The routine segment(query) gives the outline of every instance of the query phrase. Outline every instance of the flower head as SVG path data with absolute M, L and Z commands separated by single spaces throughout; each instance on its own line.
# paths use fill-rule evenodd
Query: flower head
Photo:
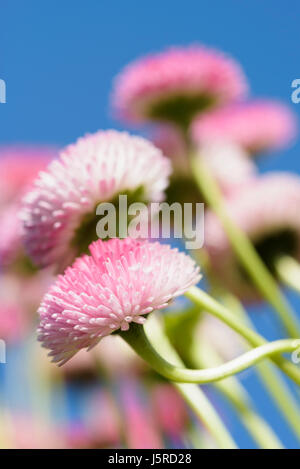
M 91 256 L 86 255 L 76 260 L 73 266 L 68 268 L 63 276 L 59 276 L 56 283 L 45 296 L 39 310 L 41 318 L 39 333 L 39 339 L 48 350 L 54 361 L 63 364 L 79 350 L 83 348 L 90 348 L 96 345 L 102 337 L 107 336 L 118 329 L 127 330 L 132 321 L 141 324 L 145 322 L 145 315 L 155 310 L 166 307 L 172 299 L 184 293 L 188 288 L 199 281 L 199 270 L 191 258 L 166 245 L 127 238 L 123 240 L 115 239 L 105 242 L 100 239 L 90 246 Z
M 276 102 L 270 101 L 258 100 L 252 102 L 236 104 L 220 109 L 212 111 L 195 119 L 192 128 L 192 134 L 193 138 L 196 142 L 201 143 L 208 141 L 227 141 L 235 143 L 251 153 L 256 153 L 275 149 L 283 146 L 289 143 L 296 133 L 296 126 L 295 117 L 289 109 L 285 106 Z
M 76 144 L 68 146 L 61 154 L 59 160 L 50 164 L 45 172 L 41 173 L 35 182 L 32 190 L 25 196 L 22 217 L 24 224 L 24 242 L 28 253 L 37 265 L 42 266 L 53 264 L 60 264 L 63 259 L 63 265 L 68 265 L 75 255 L 85 250 L 88 244 L 88 237 L 91 236 L 90 241 L 96 238 L 96 206 L 101 202 L 113 202 L 119 194 L 135 193 L 141 190 L 143 201 L 160 201 L 163 197 L 163 191 L 167 185 L 170 166 L 168 159 L 163 156 L 161 151 L 143 138 L 131 136 L 125 132 L 109 131 L 101 131 L 95 134 L 79 139 Z M 84 249 L 79 249 L 80 243 L 84 244 Z
M 300 220 L 299 216 L 300 196 L 300 178 L 294 175 L 285 173 L 274 173 L 249 182 L 244 188 L 233 193 L 227 200 L 227 209 L 229 214 L 235 222 L 247 235 L 252 242 L 268 268 L 275 274 L 274 261 L 282 255 L 291 255 L 300 261 Z M 245 301 L 252 301 L 260 298 L 259 294 L 233 252 L 228 239 L 220 223 L 214 214 L 208 213 L 206 217 L 205 232 L 205 244 L 214 274 L 230 289 Z
M 135 122 L 150 120 L 161 120 L 174 121 L 181 124 L 187 125 L 193 116 L 202 109 L 215 105 L 222 104 L 241 98 L 245 93 L 247 88 L 244 76 L 238 64 L 218 51 L 196 45 L 184 48 L 175 47 L 157 54 L 150 55 L 129 64 L 116 80 L 113 101 L 114 106 L 121 118 Z

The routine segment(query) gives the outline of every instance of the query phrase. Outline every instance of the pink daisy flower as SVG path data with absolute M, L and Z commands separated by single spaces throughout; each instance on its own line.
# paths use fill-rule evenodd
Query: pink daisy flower
M 188 125 L 192 117 L 199 111 L 210 106 L 222 104 L 238 99 L 245 95 L 247 89 L 245 77 L 238 64 L 230 58 L 218 51 L 198 45 L 187 47 L 174 47 L 168 50 L 139 59 L 127 66 L 116 79 L 113 100 L 114 107 L 121 118 L 135 122 L 140 122 L 150 120 L 161 120 L 174 121 L 182 125 Z
M 253 181 L 246 185 L 243 189 L 236 192 L 227 200 L 227 209 L 229 214 L 235 222 L 247 235 L 251 240 L 267 266 L 275 274 L 274 261 L 280 255 L 291 255 L 300 261 L 300 219 L 299 215 L 300 197 L 300 178 L 294 175 L 286 173 L 274 173 Z M 228 239 L 220 223 L 214 214 L 208 212 L 205 222 L 205 247 L 209 255 L 213 272 L 225 285 L 241 298 L 247 301 L 259 299 L 259 294 L 247 276 L 233 252 Z
M 17 201 L 41 170 L 45 169 L 50 160 L 56 156 L 56 150 L 50 147 L 22 146 L 4 146 L 0 148 L 0 172 L 1 176 L 0 199 L 0 207 L 7 203 L 14 201 L 15 203 Z
M 208 141 L 228 141 L 236 143 L 246 150 L 253 154 L 278 148 L 288 144 L 296 136 L 296 121 L 295 116 L 285 105 L 272 101 L 258 100 L 252 102 L 236 104 L 220 109 L 215 110 L 196 118 L 192 126 L 192 137 L 198 143 L 202 143 Z
M 40 317 L 39 339 L 45 347 L 49 349 L 54 362 L 63 364 L 82 348 L 91 348 L 97 344 L 100 339 L 120 329 L 127 330 L 132 321 L 141 324 L 145 323 L 145 315 L 155 310 L 167 307 L 172 299 L 182 294 L 192 285 L 200 281 L 199 269 L 190 257 L 166 245 L 127 238 L 123 240 L 115 239 L 105 242 L 99 240 L 90 246 L 91 256 L 84 256 L 76 260 L 73 266 L 67 269 L 63 276 L 59 276 L 57 281 L 45 296 L 39 309 Z
M 21 307 L 16 304 L 12 304 L 6 303 L 2 301 L 0 308 L 0 337 L 8 343 L 16 343 L 25 336 L 25 334 L 28 330 L 28 319 L 24 318 L 23 311 Z
M 41 173 L 35 182 L 33 188 L 24 198 L 22 214 L 25 246 L 28 253 L 37 265 L 42 266 L 53 264 L 66 266 L 76 255 L 85 251 L 89 243 L 96 238 L 96 226 L 98 219 L 96 215 L 96 208 L 99 203 L 107 201 L 114 202 L 119 194 L 138 194 L 142 202 L 159 201 L 163 198 L 170 171 L 169 160 L 162 155 L 161 151 L 143 138 L 131 136 L 127 133 L 110 130 L 98 132 L 80 139 L 73 145 L 68 146 L 61 154 L 59 160 L 50 164 L 45 172 Z

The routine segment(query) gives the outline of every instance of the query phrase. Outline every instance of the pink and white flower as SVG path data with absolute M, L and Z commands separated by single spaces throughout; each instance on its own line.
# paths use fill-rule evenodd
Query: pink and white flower
M 275 101 L 259 100 L 254 101 L 236 104 L 212 111 L 196 118 L 192 126 L 192 136 L 194 141 L 201 144 L 208 141 L 226 141 L 235 143 L 243 148 L 252 154 L 276 149 L 287 145 L 295 137 L 297 128 L 295 115 L 290 111 L 288 107 Z
M 127 238 L 123 240 L 115 239 L 106 242 L 99 240 L 90 246 L 91 256 L 86 255 L 77 259 L 72 267 L 68 268 L 63 276 L 59 276 L 56 282 L 45 296 L 39 309 L 40 317 L 39 339 L 45 348 L 49 349 L 54 362 L 63 364 L 82 348 L 92 348 L 104 337 L 118 330 L 126 331 L 132 322 L 144 324 L 146 315 L 154 310 L 165 308 L 173 298 L 183 294 L 190 286 L 195 284 L 200 280 L 199 269 L 190 257 L 167 245 Z
M 226 206 L 228 213 L 234 221 L 247 235 L 268 267 L 272 272 L 274 267 L 273 263 L 276 258 L 282 255 L 290 255 L 300 261 L 300 219 L 299 215 L 300 197 L 300 178 L 296 175 L 285 173 L 271 173 L 248 183 L 242 189 L 235 192 L 227 199 Z M 205 225 L 205 247 L 209 255 L 212 271 L 223 284 L 245 301 L 253 301 L 260 299 L 260 295 L 241 266 L 222 227 L 221 223 L 213 213 L 209 212 L 206 216 Z
M 46 171 L 42 172 L 35 181 L 32 189 L 24 198 L 22 214 L 25 246 L 28 253 L 35 263 L 40 266 L 55 265 L 69 265 L 76 255 L 81 253 L 76 241 L 79 230 L 88 225 L 82 232 L 82 236 L 89 236 L 88 227 L 92 230 L 92 239 L 96 239 L 96 206 L 102 202 L 113 201 L 120 194 L 134 192 L 142 188 L 143 194 L 143 201 L 148 202 L 162 200 L 170 171 L 170 163 L 156 147 L 146 140 L 140 137 L 131 136 L 127 133 L 110 130 L 98 132 L 80 139 L 74 144 L 69 146 L 60 154 L 60 158 L 49 165 Z
M 142 122 L 150 119 L 184 121 L 189 121 L 197 111 L 210 106 L 224 104 L 239 99 L 245 95 L 247 88 L 245 77 L 240 67 L 236 62 L 219 51 L 198 45 L 187 47 L 174 47 L 162 52 L 144 57 L 128 65 L 119 75 L 116 80 L 113 96 L 113 105 L 120 117 L 133 122 Z

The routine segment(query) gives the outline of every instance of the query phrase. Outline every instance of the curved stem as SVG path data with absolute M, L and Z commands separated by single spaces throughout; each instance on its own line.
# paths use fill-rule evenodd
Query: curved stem
M 219 365 L 224 361 L 215 348 L 210 343 L 209 339 L 202 333 L 200 340 L 197 331 L 202 319 L 203 313 L 195 304 L 193 307 L 186 309 L 181 313 L 174 314 L 168 313 L 163 315 L 164 326 L 169 339 L 186 364 L 190 364 L 194 368 L 206 368 Z M 215 382 L 214 385 L 215 389 L 222 394 L 231 406 L 244 426 L 257 444 L 257 446 L 264 449 L 273 448 L 282 448 L 281 442 L 271 427 L 257 411 L 246 389 L 240 381 L 234 376 Z M 282 399 L 290 397 L 291 393 L 286 396 L 281 395 Z M 263 362 L 258 367 L 269 363 Z M 235 313 L 235 304 L 232 309 Z M 184 328 L 185 334 L 181 334 Z
M 258 365 L 256 369 L 260 379 L 273 400 L 274 404 L 276 405 L 283 416 L 298 439 L 300 439 L 300 410 L 299 405 L 294 396 L 278 372 L 270 362 L 264 362 Z M 240 319 L 249 327 L 253 328 L 254 327 L 242 305 L 241 305 L 240 301 L 229 293 L 225 293 L 223 296 L 224 303 L 233 311 L 237 314 Z
M 162 358 L 151 345 L 146 336 L 142 325 L 132 324 L 128 331 L 119 333 L 123 338 L 137 353 L 141 357 L 157 372 L 170 380 L 178 382 L 204 384 L 214 382 L 240 372 L 256 364 L 263 359 L 275 354 L 283 352 L 291 352 L 297 350 L 300 345 L 300 341 L 292 339 L 281 340 L 268 343 L 247 352 L 239 357 L 217 367 L 203 370 L 196 370 L 176 367 Z
M 215 383 L 216 389 L 225 397 L 235 410 L 238 416 L 241 420 L 247 430 L 259 447 L 263 449 L 283 449 L 282 444 L 268 423 L 258 414 L 253 406 L 251 399 L 247 391 L 242 385 L 236 377 L 232 376 L 224 380 L 219 381 Z M 196 367 L 202 367 L 215 366 L 223 362 L 217 352 L 210 345 L 208 341 L 201 339 L 201 344 L 195 337 L 192 342 L 190 353 L 191 359 Z
M 300 325 L 293 311 L 282 294 L 279 287 L 255 250 L 252 244 L 242 230 L 238 227 L 227 213 L 226 209 L 223 202 L 221 193 L 214 179 L 202 158 L 197 155 L 192 155 L 190 159 L 192 171 L 196 182 L 208 203 L 219 218 L 237 256 L 256 286 L 262 294 L 277 312 L 282 323 L 291 337 L 300 337 Z
M 180 383 L 172 382 L 172 385 L 176 388 L 183 398 L 188 404 L 200 421 L 206 428 L 218 444 L 220 448 L 227 449 L 233 449 L 237 448 L 236 444 L 216 411 L 202 390 L 200 386 L 193 384 Z M 159 318 L 153 313 L 148 319 L 144 327 L 147 336 L 152 344 L 167 361 L 182 367 L 183 363 L 164 332 L 164 329 L 160 322 Z
M 185 295 L 193 302 L 205 311 L 210 313 L 221 320 L 247 340 L 253 347 L 258 347 L 267 343 L 265 339 L 257 333 L 249 328 L 225 307 L 219 303 L 202 290 L 196 287 L 191 287 Z M 272 357 L 272 359 L 284 372 L 300 386 L 300 371 L 290 362 L 279 356 Z
M 300 264 L 293 257 L 289 256 L 282 256 L 275 261 L 275 268 L 279 278 L 287 286 L 292 289 L 299 293 L 300 293 Z

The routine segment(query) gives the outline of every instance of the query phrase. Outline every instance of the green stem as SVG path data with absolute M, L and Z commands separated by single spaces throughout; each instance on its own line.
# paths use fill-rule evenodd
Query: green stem
M 194 412 L 200 421 L 206 428 L 218 444 L 221 449 L 235 449 L 237 447 L 231 436 L 214 408 L 202 390 L 200 386 L 193 384 L 185 384 L 172 382 L 173 385 L 178 391 Z M 160 354 L 167 360 L 178 366 L 183 366 L 183 363 L 178 355 L 170 343 L 158 318 L 154 313 L 148 319 L 144 327 L 151 343 Z
M 135 351 L 142 358 L 158 373 L 170 380 L 178 382 L 204 384 L 214 382 L 232 375 L 243 371 L 251 366 L 253 366 L 263 359 L 282 352 L 292 352 L 298 349 L 300 345 L 300 341 L 293 339 L 288 339 L 270 342 L 249 351 L 239 357 L 217 367 L 203 370 L 196 370 L 176 367 L 162 358 L 156 351 L 149 342 L 142 326 L 137 324 L 131 324 L 129 330 L 124 332 L 119 333 L 122 337 Z
M 300 265 L 293 257 L 287 256 L 282 256 L 275 261 L 275 266 L 277 274 L 280 280 L 290 288 L 294 290 L 300 294 Z
M 281 413 L 298 439 L 300 440 L 300 409 L 298 404 L 290 390 L 277 371 L 269 362 L 259 363 L 256 369 L 263 384 Z M 223 298 L 226 305 L 230 307 L 248 327 L 254 328 L 254 327 L 242 305 L 237 299 L 230 294 L 226 294 Z
M 240 261 L 248 273 L 255 285 L 266 299 L 274 308 L 290 336 L 293 337 L 300 337 L 300 325 L 293 311 L 282 294 L 277 284 L 257 253 L 252 244 L 227 213 L 220 190 L 203 159 L 196 155 L 192 155 L 190 159 L 192 171 L 195 179 L 206 200 L 221 221 L 234 250 Z
M 267 342 L 264 338 L 254 331 L 250 329 L 224 306 L 219 303 L 202 290 L 196 287 L 191 287 L 185 294 L 189 299 L 205 311 L 210 313 L 225 323 L 243 337 L 254 347 L 258 347 L 267 343 Z M 284 372 L 300 386 L 300 371 L 293 364 L 281 357 L 276 356 L 271 358 Z
M 281 442 L 268 424 L 254 409 L 251 399 L 246 390 L 234 376 L 215 383 L 216 388 L 224 396 L 236 411 L 238 415 L 245 427 L 261 449 L 282 449 L 283 447 Z M 190 352 L 191 358 L 196 367 L 202 367 L 215 366 L 223 362 L 218 354 L 210 345 L 207 341 L 201 339 L 201 343 L 195 338 L 193 341 Z

